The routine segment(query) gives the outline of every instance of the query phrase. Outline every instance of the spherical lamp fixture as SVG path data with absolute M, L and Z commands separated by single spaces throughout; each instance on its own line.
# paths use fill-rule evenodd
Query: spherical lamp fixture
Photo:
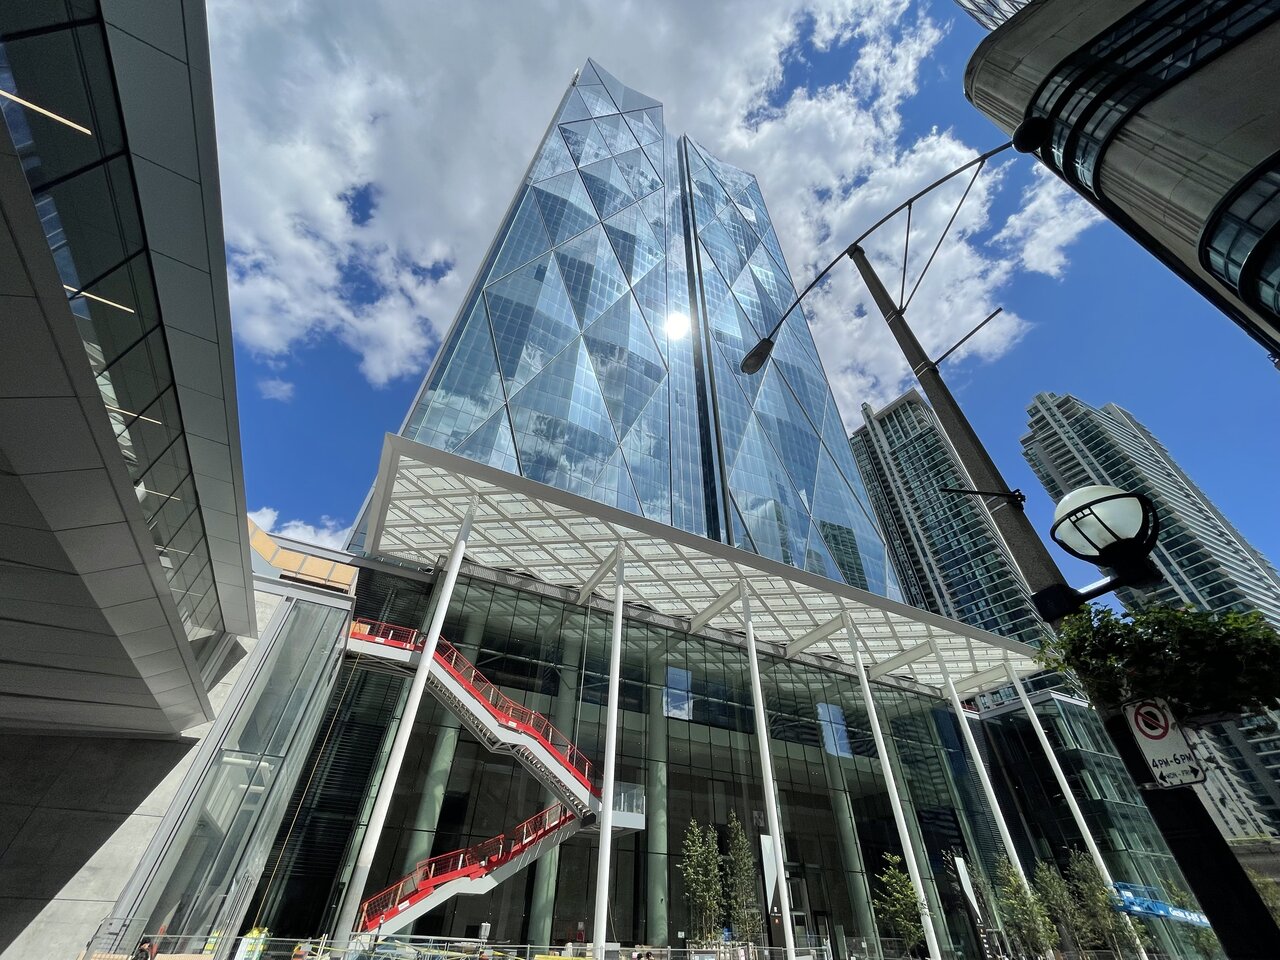
M 1148 556 L 1155 544 L 1159 531 L 1159 520 L 1152 502 L 1142 494 L 1131 493 L 1109 485 L 1091 485 L 1070 492 L 1060 500 L 1055 510 L 1050 536 L 1060 546 L 1075 557 L 1097 565 L 1127 572 L 1149 568 Z

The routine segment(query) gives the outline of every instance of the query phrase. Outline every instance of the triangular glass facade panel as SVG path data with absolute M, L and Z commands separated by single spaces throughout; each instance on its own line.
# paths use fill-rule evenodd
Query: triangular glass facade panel
M 591 324 L 629 288 L 603 227 L 597 225 L 555 249 L 555 256 L 567 291 L 582 327 Z
M 416 425 L 411 423 L 411 438 L 425 444 L 452 451 L 502 404 L 505 396 L 483 301 L 477 298 L 469 315 L 451 338 L 448 351 L 441 361 L 441 375 L 424 394 L 420 405 L 424 414 Z
M 594 118 L 619 113 L 618 109 L 609 96 L 604 85 L 579 84 L 577 90 Z
M 581 232 L 599 220 L 590 197 L 577 172 L 571 170 L 563 174 L 534 184 L 532 188 L 542 214 L 545 226 L 553 244 L 558 244 Z
M 509 231 L 489 276 L 489 283 L 547 252 L 551 245 L 533 191 L 526 191 Z
M 486 287 L 484 291 L 500 367 L 509 392 L 513 394 L 578 335 L 579 327 L 552 256 L 548 253 Z
M 591 118 L 592 114 L 579 93 L 576 89 L 571 89 L 567 95 L 565 104 L 556 122 L 563 124 Z
M 645 197 L 662 188 L 662 181 L 642 149 L 638 148 L 618 154 L 615 159 L 632 193 L 637 197 Z
M 597 379 L 619 436 L 625 435 L 657 389 L 665 380 L 666 368 L 632 295 L 628 292 L 583 332 L 583 340 L 592 359 Z
M 584 120 L 571 123 L 561 124 L 559 128 L 575 162 L 580 167 L 606 158 L 611 155 L 601 133 L 593 120 Z
M 608 218 L 623 208 L 633 203 L 635 199 L 615 161 L 610 158 L 580 168 L 582 179 L 595 205 L 598 214 L 601 219 Z
M 665 523 L 671 523 L 670 440 L 670 422 L 667 390 L 665 385 L 658 389 L 623 439 L 622 448 L 644 515 Z
M 618 447 L 618 441 L 585 347 L 579 338 L 509 400 L 514 437 L 524 475 L 534 480 L 586 496 L 591 495 L 598 477 Z
M 545 141 L 529 174 L 529 182 L 534 183 L 573 170 L 575 165 L 562 136 L 548 136 Z
M 606 88 L 612 99 L 624 110 L 631 110 L 649 107 L 661 107 L 658 102 L 625 86 L 597 63 L 589 61 L 595 73 Z
M 625 119 L 633 135 L 640 144 L 645 145 L 663 139 L 660 131 L 643 111 L 623 114 Z
M 654 235 L 640 204 L 633 204 L 604 222 L 604 230 L 613 244 L 614 250 L 629 280 L 633 283 L 659 264 L 664 256 L 663 246 Z
M 519 466 L 506 408 L 502 407 L 480 426 L 455 450 L 457 454 L 502 470 L 518 474 Z
M 618 114 L 597 118 L 596 124 L 611 154 L 615 155 L 638 149 L 639 145 L 622 116 Z

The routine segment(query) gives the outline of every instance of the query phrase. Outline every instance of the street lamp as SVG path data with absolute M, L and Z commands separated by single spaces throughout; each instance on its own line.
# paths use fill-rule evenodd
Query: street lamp
M 1070 587 L 1024 512 L 1021 493 L 1011 490 L 938 371 L 938 364 L 961 344 L 952 347 L 938 360 L 931 360 L 906 322 L 905 309 L 914 296 L 985 164 L 994 156 L 1011 148 L 1024 153 L 1035 152 L 1046 143 L 1052 127 L 1041 117 L 1025 119 L 1008 142 L 978 156 L 930 184 L 882 217 L 827 265 L 784 312 L 771 331 L 745 355 L 739 366 L 744 374 L 756 374 L 770 357 L 782 324 L 843 257 L 851 259 L 884 318 L 975 489 L 950 491 L 981 497 L 996 528 L 1028 586 L 1038 612 L 1050 624 L 1077 610 L 1082 603 L 1117 587 L 1151 581 L 1153 569 L 1146 560 L 1159 529 L 1148 500 L 1111 488 L 1112 493 L 1100 496 L 1085 495 L 1090 488 L 1068 495 L 1058 509 L 1052 536 L 1076 557 L 1092 549 L 1095 555 L 1083 558 L 1112 568 L 1114 576 L 1077 592 Z M 906 254 L 909 249 L 911 210 L 918 200 L 968 169 L 974 171 L 960 199 L 909 293 L 906 284 Z M 876 273 L 860 243 L 903 210 L 908 214 L 900 294 L 895 300 Z M 1136 502 L 1139 508 L 1137 526 L 1133 525 L 1130 507 Z M 994 312 L 960 342 L 995 316 Z
M 1074 490 L 1063 497 L 1056 506 L 1050 536 L 1063 550 L 1077 558 L 1112 571 L 1110 576 L 1079 590 L 1073 590 L 1065 584 L 1034 597 L 1038 609 L 1046 620 L 1052 621 L 1075 611 L 1085 602 L 1124 586 L 1143 586 L 1158 582 L 1162 576 L 1149 557 L 1157 541 L 1160 527 L 1159 518 L 1152 501 L 1144 495 L 1125 491 L 1110 485 L 1091 485 Z

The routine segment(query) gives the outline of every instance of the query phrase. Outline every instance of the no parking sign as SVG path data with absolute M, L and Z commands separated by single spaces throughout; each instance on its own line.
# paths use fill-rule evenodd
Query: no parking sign
M 1123 707 L 1132 732 L 1150 766 L 1158 787 L 1163 788 L 1185 786 L 1205 782 L 1204 768 L 1177 723 L 1166 702 L 1159 698 L 1147 698 L 1128 702 Z

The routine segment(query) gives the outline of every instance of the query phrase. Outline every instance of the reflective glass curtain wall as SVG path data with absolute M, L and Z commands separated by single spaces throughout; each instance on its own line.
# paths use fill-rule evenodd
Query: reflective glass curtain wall
M 590 60 L 567 91 L 405 426 L 407 437 L 890 597 L 900 598 L 807 323 L 789 324 L 764 370 L 748 378 L 737 369 L 740 359 L 795 299 L 795 290 L 755 177 L 720 161 L 692 140 L 666 131 L 661 104 L 621 84 Z

